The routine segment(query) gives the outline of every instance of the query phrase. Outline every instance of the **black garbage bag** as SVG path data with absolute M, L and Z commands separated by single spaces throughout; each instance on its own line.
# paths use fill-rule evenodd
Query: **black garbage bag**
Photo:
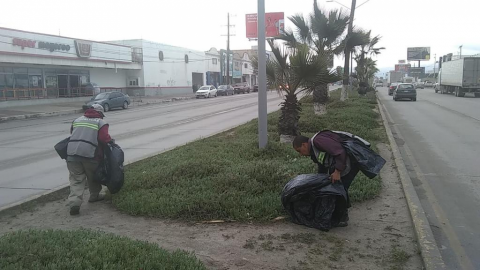
M 347 154 L 357 162 L 359 168 L 365 175 L 371 179 L 377 176 L 385 164 L 387 162 L 381 156 L 376 153 L 361 141 L 355 138 L 354 139 L 344 140 L 342 144 L 346 150 Z
M 65 159 L 66 160 L 68 155 L 67 154 L 67 149 L 70 138 L 69 136 L 68 138 L 64 139 L 56 144 L 54 147 L 54 148 L 61 159 Z
M 281 198 L 283 206 L 290 215 L 294 223 L 304 225 L 326 231 L 338 224 L 340 220 L 347 210 L 347 199 L 346 192 L 342 184 L 339 182 L 332 184 L 328 174 L 304 174 L 296 177 L 288 182 L 283 189 Z
M 124 153 L 120 146 L 110 141 L 104 149 L 104 158 L 97 169 L 95 173 L 94 179 L 103 185 L 107 186 L 111 194 L 118 193 L 122 187 L 124 182 L 124 169 L 123 165 L 124 161 Z

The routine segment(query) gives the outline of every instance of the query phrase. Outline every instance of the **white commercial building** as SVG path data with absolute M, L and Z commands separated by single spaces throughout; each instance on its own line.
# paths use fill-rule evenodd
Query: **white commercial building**
M 205 52 L 153 42 L 140 39 L 138 40 L 131 40 L 111 41 L 112 43 L 130 46 L 142 52 L 142 58 L 143 68 L 137 72 L 134 76 L 128 76 L 128 82 L 129 92 L 138 90 L 140 95 L 168 95 L 193 93 L 193 85 L 200 86 L 204 84 L 205 80 Z
M 72 97 L 92 95 L 92 91 L 87 87 L 90 83 L 95 83 L 104 91 L 114 90 L 121 91 L 133 95 L 150 96 L 173 95 L 193 93 L 194 85 L 201 86 L 206 82 L 206 61 L 205 52 L 167 45 L 144 40 L 126 40 L 106 42 L 101 42 L 37 33 L 5 28 L 0 28 L 0 101 L 4 100 L 34 98 Z
M 43 34 L 4 28 L 0 28 L 0 98 L 6 99 L 11 98 L 17 98 L 34 96 L 39 97 L 81 96 L 86 94 L 82 89 L 82 85 L 93 82 L 106 87 L 126 87 L 126 78 L 142 69 L 141 63 L 135 61 L 135 56 L 132 52 L 132 48 L 128 46 Z

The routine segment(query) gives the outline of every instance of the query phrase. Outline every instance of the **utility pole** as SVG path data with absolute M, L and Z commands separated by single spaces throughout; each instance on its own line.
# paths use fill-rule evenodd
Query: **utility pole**
M 346 46 L 344 53 L 345 57 L 344 71 L 343 86 L 341 96 L 341 101 L 346 101 L 344 100 L 348 99 L 348 95 L 347 88 L 349 84 L 349 80 L 350 74 L 349 76 L 350 55 L 351 51 L 348 50 L 350 49 Z M 353 23 L 356 5 L 356 0 L 352 0 L 351 10 L 350 14 L 348 30 L 347 39 L 347 44 L 353 30 Z
M 228 12 L 227 15 L 227 57 L 226 55 L 227 59 L 226 76 L 226 84 L 228 85 L 230 84 L 229 80 L 230 64 L 230 27 L 230 16 Z
M 435 78 L 436 70 L 436 54 L 434 54 L 434 76 Z
M 259 148 L 264 149 L 267 145 L 268 141 L 267 124 L 267 111 L 266 72 L 266 45 L 265 12 L 265 0 L 258 0 L 257 23 L 258 31 L 258 89 L 258 113 L 259 115 L 258 120 Z
M 231 17 L 229 13 L 227 13 L 227 26 L 226 24 L 227 30 L 227 34 L 222 34 L 222 36 L 227 36 L 227 41 L 226 60 L 226 69 L 224 66 L 223 72 L 227 71 L 226 72 L 225 77 L 226 81 L 225 84 L 230 84 L 230 75 L 229 77 L 230 69 L 230 38 L 231 36 L 235 36 L 235 33 L 233 34 L 230 33 L 230 28 L 236 26 L 230 24 L 230 17 Z M 221 65 L 224 65 L 225 62 L 221 62 Z M 223 78 L 222 77 L 222 82 L 223 80 Z M 221 76 L 223 77 L 223 74 Z

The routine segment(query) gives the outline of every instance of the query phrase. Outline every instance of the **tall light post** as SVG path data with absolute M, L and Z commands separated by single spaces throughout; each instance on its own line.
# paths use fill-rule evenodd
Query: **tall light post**
M 266 40 L 265 17 L 265 0 L 258 0 L 257 22 L 258 30 L 258 98 L 258 132 L 259 148 L 262 149 L 266 147 L 268 142 L 267 123 L 267 104 L 266 81 L 266 46 L 265 44 Z

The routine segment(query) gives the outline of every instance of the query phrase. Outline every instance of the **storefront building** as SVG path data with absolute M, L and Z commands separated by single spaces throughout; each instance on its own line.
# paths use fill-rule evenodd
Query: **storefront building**
M 0 28 L 0 98 L 9 98 L 34 96 L 43 97 L 65 97 L 86 95 L 84 86 L 91 82 L 95 83 L 101 86 L 114 88 L 127 86 L 127 78 L 130 74 L 142 69 L 141 58 L 137 56 L 132 48 L 128 46 L 43 34 L 5 28 Z

